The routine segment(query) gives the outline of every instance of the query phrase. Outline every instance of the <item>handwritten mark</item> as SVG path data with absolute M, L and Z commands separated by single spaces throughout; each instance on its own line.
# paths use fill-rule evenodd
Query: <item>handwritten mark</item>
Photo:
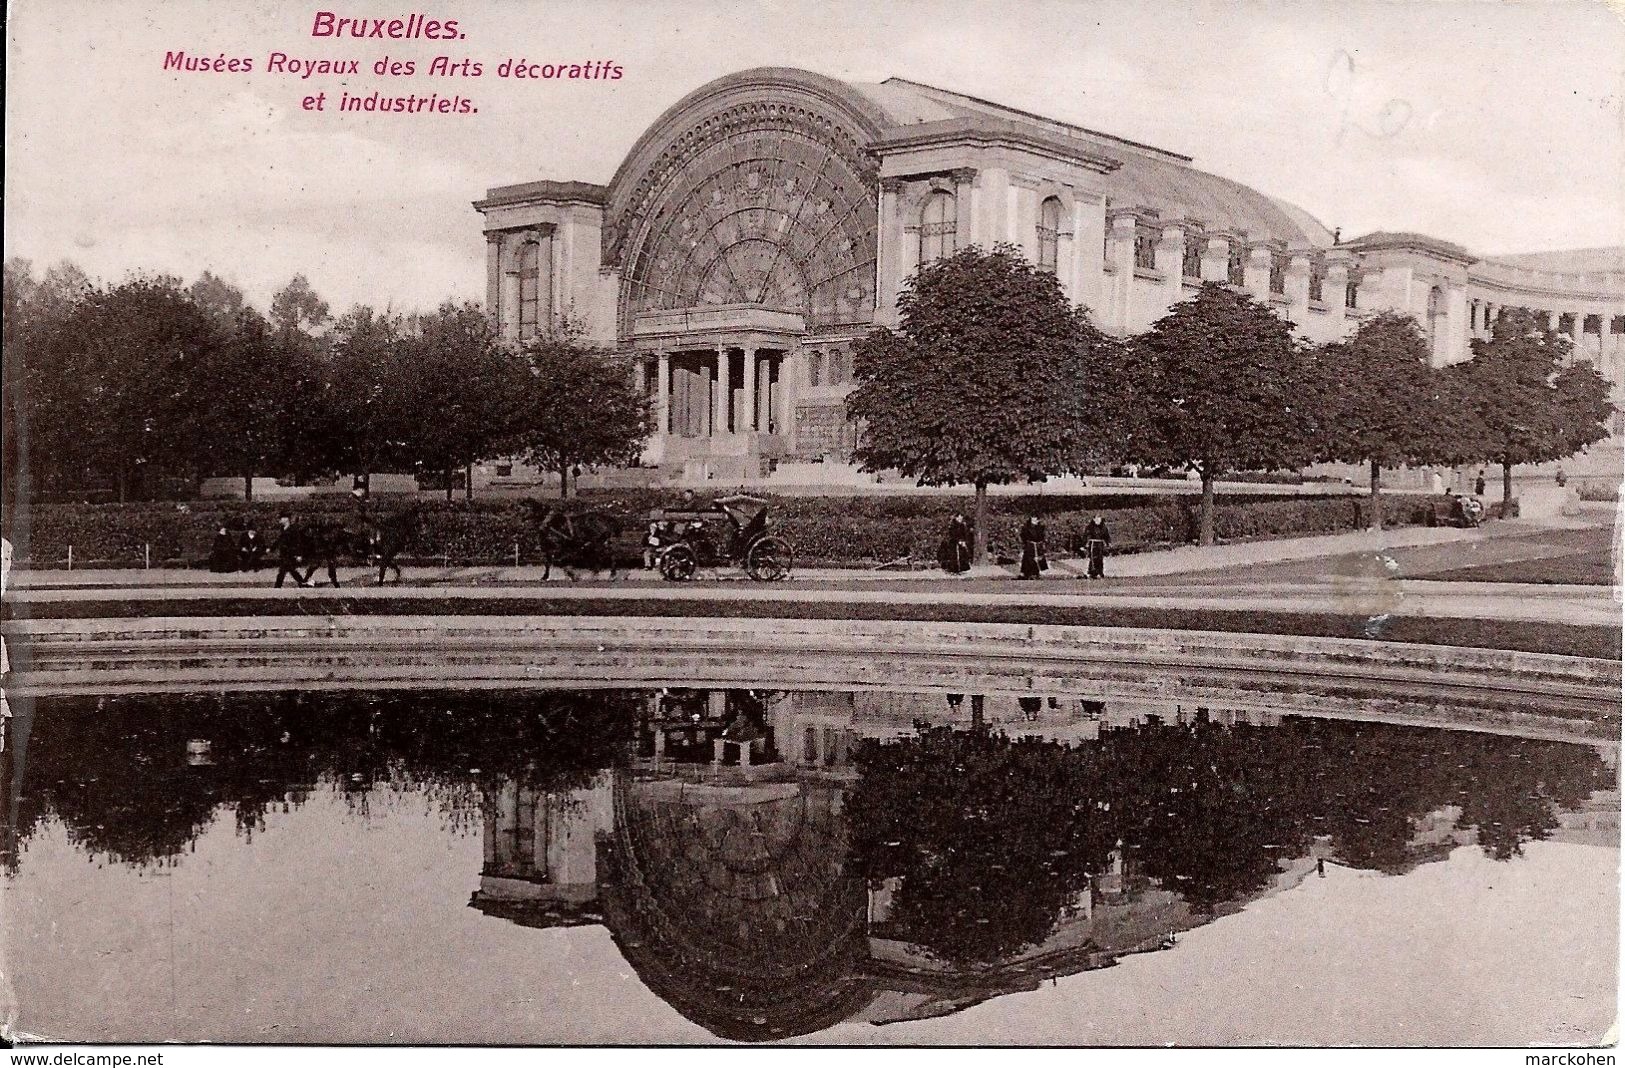
M 1395 138 L 1407 127 L 1414 115 L 1414 110 L 1409 102 L 1400 98 L 1390 98 L 1377 113 L 1374 127 L 1365 125 L 1353 115 L 1358 78 L 1354 56 L 1347 51 L 1339 49 L 1333 56 L 1325 76 L 1324 92 L 1340 105 L 1340 123 L 1336 138 L 1337 144 L 1342 144 L 1349 132 L 1353 131 L 1375 139 L 1383 140 Z

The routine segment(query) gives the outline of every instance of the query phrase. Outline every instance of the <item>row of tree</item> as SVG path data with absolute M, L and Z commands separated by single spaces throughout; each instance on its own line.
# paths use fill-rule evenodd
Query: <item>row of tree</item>
M 1526 311 L 1507 310 L 1467 361 L 1434 368 L 1428 342 L 1413 318 L 1385 313 L 1366 318 L 1346 340 L 1312 346 L 1268 306 L 1228 287 L 1209 284 L 1134 338 L 1108 336 L 1067 299 L 1056 279 L 1007 246 L 985 252 L 974 247 L 923 267 L 899 297 L 899 330 L 876 329 L 858 348 L 848 414 L 861 428 L 858 458 L 869 470 L 897 470 L 931 484 L 971 484 L 977 489 L 977 557 L 985 552 L 986 486 L 1119 464 L 1191 468 L 1202 479 L 1201 542 L 1212 542 L 1215 482 L 1226 472 L 1295 469 L 1324 460 L 1370 464 L 1372 494 L 1380 496 L 1383 472 L 1399 465 L 1502 464 L 1508 501 L 1513 465 L 1563 458 L 1606 436 L 1610 387 L 1589 363 L 1571 363 L 1568 340 Z M 633 463 L 651 427 L 650 404 L 624 364 L 583 343 L 568 324 L 522 345 L 503 338 L 478 305 L 446 303 L 430 314 L 403 315 L 359 305 L 336 318 L 301 276 L 281 289 L 263 316 L 234 287 L 207 273 L 188 287 L 171 277 L 137 277 L 107 288 L 62 265 L 36 280 L 25 261 L 5 265 L 6 481 L 8 498 L 29 472 L 49 488 L 107 480 L 123 499 L 158 474 L 195 480 L 210 475 L 277 474 L 394 471 L 440 472 L 450 494 L 451 469 L 513 455 L 559 474 L 565 494 L 578 465 Z
M 301 276 L 276 293 L 266 316 L 248 304 L 240 290 L 207 272 L 189 287 L 171 276 L 135 277 L 113 286 L 97 285 L 72 265 L 59 265 L 36 279 L 25 260 L 5 265 L 6 473 L 9 497 L 30 476 L 37 491 L 107 484 L 122 499 L 162 494 L 168 481 L 240 476 L 250 496 L 254 474 L 316 476 L 387 471 L 442 473 L 450 493 L 451 470 L 495 457 L 522 455 L 547 470 L 567 473 L 579 464 L 631 462 L 649 428 L 648 406 L 625 372 L 566 328 L 523 345 L 505 341 L 479 305 L 447 302 L 431 313 L 405 315 L 359 305 L 336 317 Z
M 1494 325 L 1492 338 L 1472 341 L 1473 360 L 1432 367 L 1428 340 L 1412 317 L 1385 312 L 1363 320 L 1346 340 L 1315 346 L 1294 335 L 1292 324 L 1243 292 L 1211 283 L 1175 306 L 1141 335 L 1119 339 L 1097 329 L 1084 308 L 1070 304 L 1054 275 L 1038 269 L 1010 246 L 988 252 L 972 247 L 923 267 L 899 297 L 899 329 L 876 329 L 857 349 L 849 414 L 863 426 L 857 456 L 868 470 L 898 470 L 932 485 L 972 484 L 976 490 L 977 557 L 985 555 L 986 486 L 1125 463 L 1193 469 L 1203 483 L 1200 542 L 1213 542 L 1214 482 L 1227 472 L 1296 469 L 1318 462 L 1370 463 L 1374 522 L 1381 523 L 1381 472 L 1399 465 L 1502 464 L 1506 500 L 1511 500 L 1511 467 L 1567 457 L 1607 435 L 1609 385 L 1589 363 L 1571 363 L 1569 341 L 1531 313 L 1509 308 Z

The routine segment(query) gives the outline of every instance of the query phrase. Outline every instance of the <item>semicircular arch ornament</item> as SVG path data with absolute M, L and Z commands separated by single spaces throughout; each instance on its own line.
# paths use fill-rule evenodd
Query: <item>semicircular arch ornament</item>
M 801 99 L 778 100 L 771 97 L 741 100 L 692 120 L 640 179 L 637 198 L 617 227 L 623 266 L 620 312 L 623 337 L 637 313 L 722 305 L 750 305 L 802 314 L 810 331 L 872 321 L 877 240 L 876 171 L 851 126 Z

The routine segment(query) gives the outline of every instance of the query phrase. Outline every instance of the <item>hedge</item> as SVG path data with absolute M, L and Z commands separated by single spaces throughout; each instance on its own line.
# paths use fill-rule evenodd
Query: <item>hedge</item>
M 310 519 L 344 520 L 354 515 L 354 502 L 341 496 L 296 502 L 244 501 L 40 505 L 31 510 L 29 544 L 18 547 L 17 558 L 37 567 L 63 567 L 71 544 L 76 567 L 140 566 L 149 547 L 152 565 L 199 565 L 207 558 L 215 531 L 223 524 L 236 532 L 252 521 L 269 540 L 282 510 Z M 881 562 L 931 568 L 948 516 L 957 508 L 971 510 L 970 496 L 804 496 L 769 498 L 773 527 L 795 544 L 799 563 L 872 566 Z M 1197 539 L 1198 496 L 1104 494 L 1091 496 L 1023 495 L 990 497 L 990 547 L 1002 557 L 1016 554 L 1017 526 L 1028 513 L 1046 520 L 1052 553 L 1065 553 L 1091 515 L 1102 514 L 1111 529 L 1115 554 L 1190 543 Z M 521 563 L 537 562 L 537 545 L 525 501 L 504 498 L 468 501 L 420 501 L 425 521 L 421 538 L 402 555 L 403 562 L 466 564 L 513 563 L 516 545 Z M 1284 498 L 1277 495 L 1241 494 L 1219 498 L 1215 526 L 1220 541 L 1349 532 L 1365 527 L 1369 499 L 1362 494 Z M 625 523 L 617 552 L 629 562 L 637 559 L 644 518 L 652 508 L 675 506 L 678 496 L 670 490 L 621 489 L 584 492 L 577 506 L 616 513 Z M 1385 523 L 1395 526 L 1427 524 L 1443 498 L 1391 495 L 1384 498 Z M 372 508 L 381 516 L 406 506 L 398 500 L 380 496 Z

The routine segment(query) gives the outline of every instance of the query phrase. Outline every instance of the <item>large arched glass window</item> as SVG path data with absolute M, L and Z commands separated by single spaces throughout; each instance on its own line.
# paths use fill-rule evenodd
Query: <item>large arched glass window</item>
M 519 265 L 519 336 L 521 340 L 533 337 L 538 333 L 541 266 L 541 244 L 533 239 L 525 243 L 520 250 Z
M 1060 199 L 1056 197 L 1049 197 L 1041 203 L 1037 228 L 1038 267 L 1042 270 L 1053 273 L 1057 270 L 1058 260 L 1058 241 L 1061 227 L 1062 207 Z
M 922 266 L 936 260 L 953 254 L 956 250 L 957 212 L 955 195 L 944 191 L 936 191 L 927 197 L 921 207 L 919 234 L 919 261 Z

